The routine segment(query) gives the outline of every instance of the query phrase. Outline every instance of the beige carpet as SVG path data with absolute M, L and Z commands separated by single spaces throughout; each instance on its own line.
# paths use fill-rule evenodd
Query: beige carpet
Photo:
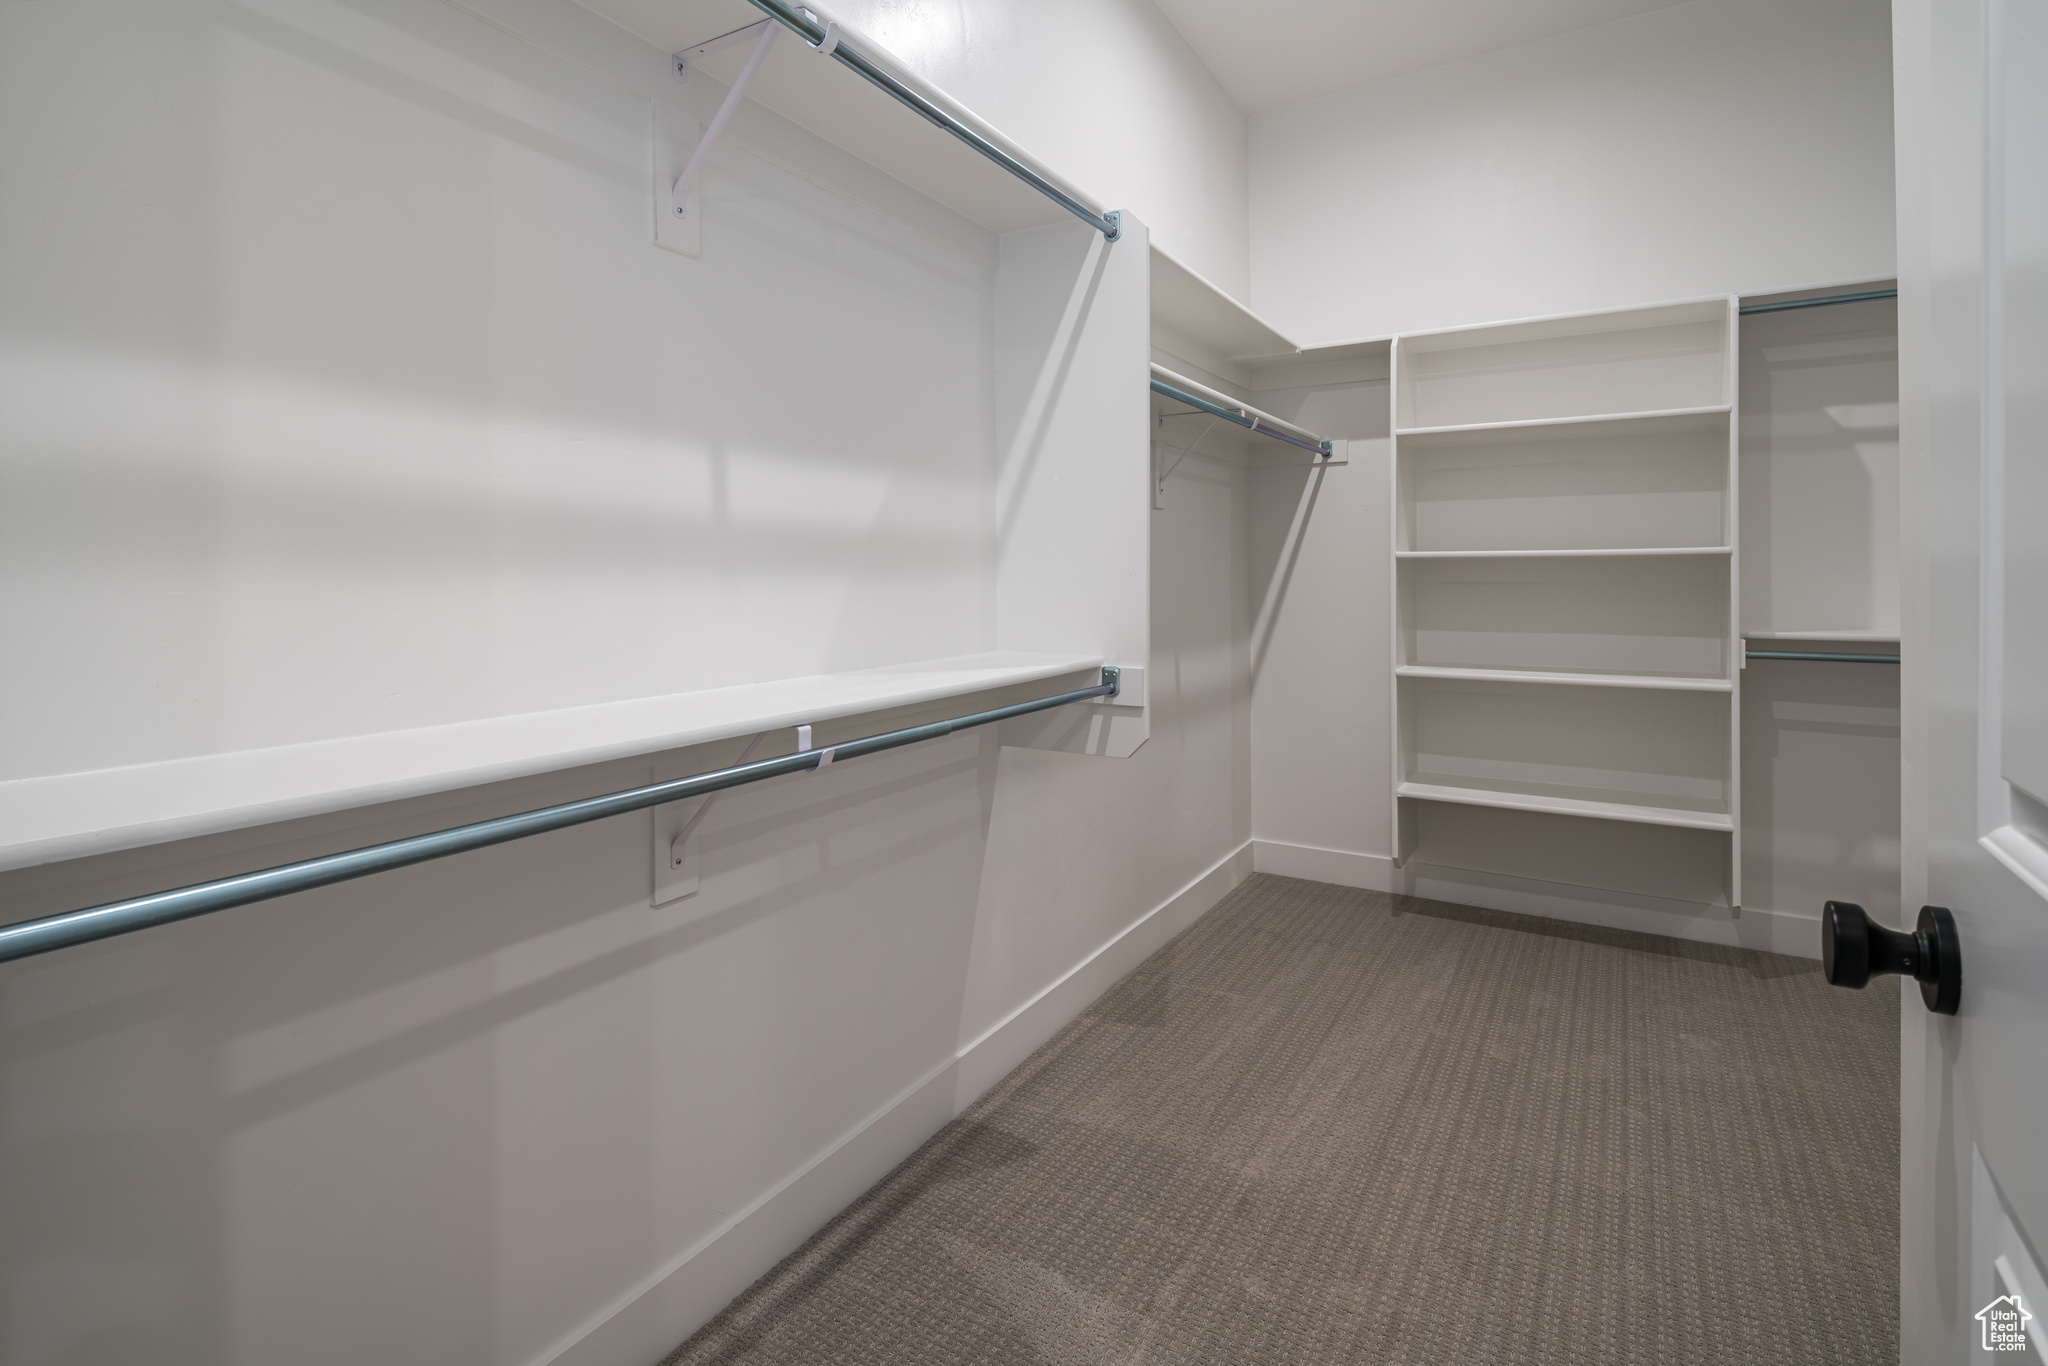
M 1898 994 L 1889 979 L 1861 993 L 1827 988 L 1813 963 L 1258 875 L 1138 970 L 672 1355 L 669 1363 L 1615 1363 L 1896 1363 Z

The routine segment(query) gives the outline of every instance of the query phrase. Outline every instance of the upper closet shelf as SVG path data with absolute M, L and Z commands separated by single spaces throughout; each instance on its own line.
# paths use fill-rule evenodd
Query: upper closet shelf
M 1098 223 L 1109 207 L 819 3 L 793 5 L 784 0 L 724 0 L 651 12 L 634 0 L 588 0 L 591 8 L 675 52 L 678 77 L 688 82 L 699 74 L 728 88 L 743 78 L 755 43 L 745 30 L 770 15 L 801 39 L 772 45 L 743 88 L 745 96 L 988 229 L 999 233 L 1057 223 L 1070 214 Z M 1338 361 L 1386 352 L 1385 339 L 1303 351 L 1299 345 L 1191 268 L 1154 244 L 1149 250 L 1152 323 L 1170 349 L 1206 368 L 1221 370 L 1303 356 Z M 746 142 L 763 134 L 742 117 L 727 136 Z
M 784 28 L 744 88 L 745 103 L 757 103 L 988 230 L 999 233 L 1085 218 L 1098 221 L 1113 208 L 1055 170 L 817 0 L 794 6 L 784 0 L 715 0 L 651 7 L 639 0 L 587 0 L 590 8 L 676 55 L 676 76 L 687 84 L 707 77 L 721 99 L 749 64 L 754 41 L 713 42 L 765 19 Z M 724 136 L 786 163 L 793 150 L 771 124 L 741 108 Z
M 1154 244 L 1150 258 L 1151 318 L 1154 346 L 1235 382 L 1245 382 L 1253 371 L 1296 373 L 1306 366 L 1367 364 L 1381 378 L 1391 339 L 1367 339 L 1304 347 L 1292 340 L 1209 280 Z
M 1223 361 L 1235 364 L 1295 355 L 1301 348 L 1195 271 L 1154 244 L 1150 258 L 1151 307 L 1153 326 L 1183 339 L 1191 339 Z
M 1101 657 L 1001 652 L 798 678 L 109 769 L 0 782 L 0 871 L 238 829 L 639 756 L 792 726 L 920 704 L 1100 669 Z

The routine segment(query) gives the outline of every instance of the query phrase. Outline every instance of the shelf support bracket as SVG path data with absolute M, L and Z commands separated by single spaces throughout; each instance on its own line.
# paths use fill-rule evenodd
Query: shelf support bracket
M 760 35 L 749 58 L 674 186 L 672 200 L 672 212 L 679 217 L 686 215 L 688 191 L 768 52 L 781 26 L 772 21 L 763 20 L 756 24 L 675 55 L 677 75 L 681 75 L 689 57 L 726 45 L 727 41 L 758 27 Z
M 716 803 L 721 793 L 713 792 L 704 798 L 697 809 L 672 841 L 670 847 L 670 865 L 672 869 L 681 869 L 684 863 L 687 843 L 691 835 Z M 769 733 L 763 732 L 756 735 L 745 748 L 735 766 L 742 766 L 749 762 Z

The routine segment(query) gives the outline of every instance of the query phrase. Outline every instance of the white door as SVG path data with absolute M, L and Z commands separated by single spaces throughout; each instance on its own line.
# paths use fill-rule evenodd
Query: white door
M 1932 902 L 1953 908 L 1964 962 L 1960 1014 L 1944 1018 L 1925 1010 L 1916 985 L 1905 983 L 1902 1049 L 1902 1359 L 1909 1363 L 2041 1360 L 2048 1299 L 2040 1274 L 2048 1244 L 2048 0 L 1901 0 L 1894 8 L 1898 89 L 1902 431 L 1907 474 L 1908 604 L 1904 646 L 1906 905 Z M 1996 1351 L 1998 1330 L 2016 1327 L 2031 1343 Z

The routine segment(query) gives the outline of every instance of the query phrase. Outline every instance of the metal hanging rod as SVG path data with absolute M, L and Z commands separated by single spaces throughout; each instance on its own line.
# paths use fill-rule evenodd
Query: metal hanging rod
M 756 8 L 800 36 L 808 45 L 846 66 L 938 128 L 942 129 L 1102 233 L 1112 243 L 1120 236 L 1120 214 L 1114 211 L 1098 211 L 1087 204 L 1079 194 L 1054 182 L 1049 173 L 1034 167 L 884 69 L 849 45 L 836 22 L 822 22 L 805 9 L 782 0 L 748 0 Z
M 11 961 L 341 882 L 805 770 L 818 771 L 838 760 L 850 759 L 1061 706 L 1120 693 L 1120 669 L 1106 665 L 1101 684 L 1048 697 L 770 759 L 354 849 L 166 891 L 0 927 L 0 962 Z
M 1868 301 L 1896 299 L 1899 292 L 1895 289 L 1889 289 L 1747 305 L 1739 307 L 1739 314 L 1746 315 Z
M 1332 442 L 1276 417 L 1245 405 L 1227 395 L 1154 364 L 1151 368 L 1150 388 L 1152 392 L 1223 419 L 1258 434 L 1328 457 L 1334 452 Z
M 1900 656 L 1896 654 L 1834 653 L 1828 652 L 1754 650 L 1745 649 L 1746 659 L 1759 659 L 1877 664 L 1900 664 Z

